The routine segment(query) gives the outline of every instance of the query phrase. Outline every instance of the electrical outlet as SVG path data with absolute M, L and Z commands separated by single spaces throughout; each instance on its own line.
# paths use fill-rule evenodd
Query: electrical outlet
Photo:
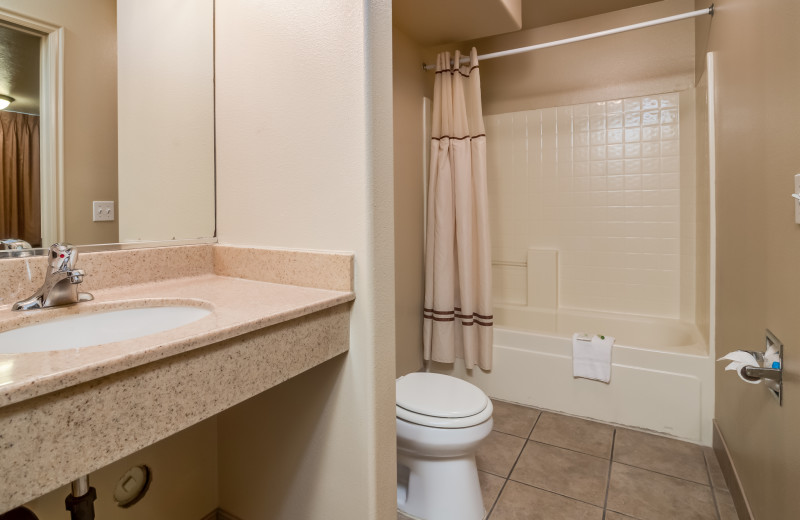
M 93 201 L 93 221 L 113 221 L 115 218 L 114 201 Z

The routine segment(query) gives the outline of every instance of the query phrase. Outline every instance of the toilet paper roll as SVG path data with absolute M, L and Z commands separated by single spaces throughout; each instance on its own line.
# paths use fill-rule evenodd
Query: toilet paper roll
M 780 363 L 780 352 L 776 349 L 774 345 L 770 344 L 764 354 L 764 359 L 763 366 L 768 368 L 772 367 L 774 362 Z
M 750 384 L 759 384 L 761 380 L 753 380 L 744 376 L 744 369 L 749 366 L 758 368 L 760 365 L 754 356 L 750 353 L 739 350 L 730 352 L 717 361 L 726 360 L 732 361 L 725 368 L 726 371 L 736 371 L 741 380 Z

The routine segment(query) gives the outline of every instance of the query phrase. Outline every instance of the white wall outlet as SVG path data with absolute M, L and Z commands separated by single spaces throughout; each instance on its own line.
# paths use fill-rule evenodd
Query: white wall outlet
M 114 201 L 93 201 L 93 221 L 113 221 L 115 217 Z
M 793 200 L 795 209 L 795 223 L 800 224 L 800 200 L 796 196 Z M 796 174 L 794 177 L 794 194 L 800 194 L 800 174 Z

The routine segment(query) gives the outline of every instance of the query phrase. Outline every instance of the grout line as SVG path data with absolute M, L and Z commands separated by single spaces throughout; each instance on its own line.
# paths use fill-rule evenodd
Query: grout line
M 661 472 L 627 463 L 619 461 L 614 461 L 620 464 L 629 467 L 663 476 L 702 486 L 712 488 L 714 487 L 701 483 L 685 478 Z
M 611 460 L 611 455 L 613 455 L 613 448 L 612 450 L 612 454 L 609 455 L 609 457 L 600 456 L 583 452 L 578 450 L 565 447 L 541 441 L 531 439 L 527 439 L 531 442 L 549 447 L 560 449 L 583 455 L 589 456 L 603 460 Z M 612 434 L 612 446 L 613 444 L 613 432 Z
M 510 481 L 548 493 L 556 495 L 574 501 L 586 504 L 599 509 L 603 507 L 596 504 L 592 503 L 561 493 L 545 488 L 541 487 L 528 483 L 512 479 L 507 479 Z
M 717 502 L 715 490 L 711 476 L 710 470 L 710 466 L 706 452 L 704 450 L 703 456 L 709 482 L 709 488 L 711 493 L 712 501 L 713 502 L 717 520 L 721 520 L 721 515 L 719 510 L 719 506 Z
M 616 439 L 616 428 L 614 428 L 612 435 L 612 447 L 611 454 L 609 460 L 609 464 L 607 478 L 606 491 L 604 500 L 603 505 L 603 520 L 605 520 L 607 511 L 608 498 L 610 489 L 611 477 L 612 468 L 614 460 L 613 458 L 614 454 Z
M 489 520 L 489 519 L 495 508 L 504 490 L 517 463 L 529 440 L 530 439 L 525 439 L 525 442 L 522 447 L 514 463 L 508 473 L 498 494 L 493 503 L 491 508 L 487 514 L 484 520 Z M 532 433 L 541 416 L 541 412 L 537 417 L 531 430 Z

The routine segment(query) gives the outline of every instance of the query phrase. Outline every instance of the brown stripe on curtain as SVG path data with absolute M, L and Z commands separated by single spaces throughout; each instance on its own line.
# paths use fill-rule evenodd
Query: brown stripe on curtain
M 40 176 L 39 131 L 39 116 L 0 111 L 0 238 L 17 238 L 25 240 L 34 246 L 41 246 Z

